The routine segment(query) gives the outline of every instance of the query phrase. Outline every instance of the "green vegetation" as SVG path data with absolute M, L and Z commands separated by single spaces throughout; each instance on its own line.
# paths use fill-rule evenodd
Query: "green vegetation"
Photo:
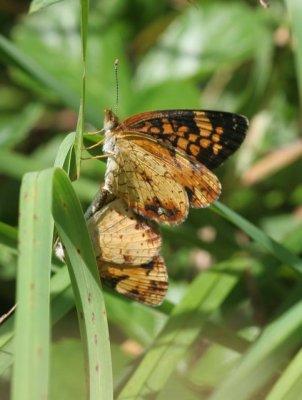
M 214 400 L 244 399 L 295 400 L 301 398 L 302 386 L 301 348 L 302 316 L 302 180 L 301 102 L 302 98 L 302 0 L 271 0 L 270 8 L 262 8 L 257 0 L 201 1 L 105 0 L 101 1 L 37 0 L 14 7 L 8 0 L 1 15 L 0 58 L 0 171 L 1 175 L 0 222 L 0 399 L 29 399 L 158 399 Z M 81 161 L 82 133 L 102 128 L 103 108 L 115 106 L 114 61 L 120 59 L 118 115 L 123 118 L 141 111 L 169 108 L 219 109 L 247 115 L 251 123 L 247 138 L 237 154 L 216 171 L 223 185 L 221 201 L 205 210 L 190 210 L 188 221 L 177 227 L 162 226 L 162 251 L 169 273 L 170 288 L 164 304 L 155 310 L 127 300 L 100 287 L 91 245 L 81 210 L 89 205 L 104 177 L 105 163 L 100 160 Z M 54 231 L 59 232 L 68 251 L 67 267 L 51 256 Z M 16 303 L 18 310 L 8 318 L 4 316 Z M 92 142 L 85 136 L 84 145 Z

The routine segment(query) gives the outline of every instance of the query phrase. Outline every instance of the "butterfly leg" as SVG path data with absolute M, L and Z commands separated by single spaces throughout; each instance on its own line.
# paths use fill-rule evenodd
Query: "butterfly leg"
M 100 145 L 104 142 L 105 138 L 102 138 L 102 139 L 98 141 L 99 142 L 93 144 L 93 145 L 86 147 L 83 148 L 83 150 L 88 150 L 96 147 Z
M 88 132 L 84 134 L 86 135 L 97 135 L 103 132 L 104 130 L 104 128 L 101 129 L 93 132 Z
M 81 160 L 85 160 L 98 159 L 112 157 L 115 155 L 111 153 L 107 153 L 109 154 L 104 154 L 95 156 L 87 157 L 81 157 Z

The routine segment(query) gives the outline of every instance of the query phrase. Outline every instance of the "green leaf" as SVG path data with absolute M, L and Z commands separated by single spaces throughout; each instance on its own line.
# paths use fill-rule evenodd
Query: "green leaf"
M 74 306 L 74 302 L 70 284 L 70 280 L 67 268 L 63 267 L 51 278 L 50 287 L 51 311 L 52 325 L 58 321 L 70 311 Z M 13 363 L 14 345 L 14 315 L 13 315 L 0 326 L 0 347 L 1 351 L 0 364 L 0 375 Z
M 100 288 L 100 282 L 95 257 L 80 204 L 69 180 L 64 171 L 57 169 L 54 174 L 53 213 L 57 230 L 66 250 L 66 259 L 74 292 L 80 327 L 85 353 L 89 398 L 108 399 L 112 398 L 112 373 L 109 338 L 104 301 Z
M 72 180 L 76 178 L 76 171 L 72 168 L 74 167 L 74 163 L 72 161 L 73 154 L 74 150 L 73 147 L 75 139 L 75 134 L 76 133 L 72 132 L 65 137 L 58 150 L 57 156 L 54 165 L 55 167 L 59 167 L 65 170 L 65 171 L 70 177 L 71 181 Z
M 81 32 L 82 54 L 82 74 L 81 97 L 77 125 L 75 140 L 74 144 L 75 156 L 75 160 L 77 176 L 79 177 L 80 173 L 81 156 L 82 152 L 83 143 L 84 121 L 86 101 L 86 54 L 87 40 L 88 18 L 89 4 L 89 0 L 81 0 Z
M 0 243 L 10 247 L 10 248 L 15 249 L 17 248 L 17 230 L 14 228 L 0 221 Z
M 52 245 L 53 223 L 51 213 L 51 197 L 52 186 L 48 184 L 52 176 L 52 170 L 26 174 L 22 183 L 20 199 L 19 248 L 17 283 L 17 304 L 15 334 L 15 350 L 13 372 L 12 399 L 39 399 L 47 397 L 48 390 L 50 325 L 49 306 L 49 288 Z
M 268 236 L 264 232 L 248 221 L 230 209 L 226 206 L 219 202 L 217 202 L 211 207 L 216 211 L 225 218 L 240 228 L 249 236 L 257 242 L 259 246 L 260 246 L 271 254 L 280 261 L 290 266 L 299 273 L 302 273 L 302 259 L 298 257 L 283 246 Z
M 296 66 L 296 70 L 298 81 L 299 92 L 300 98 L 300 105 L 302 102 L 302 30 L 301 21 L 302 9 L 302 5 L 301 1 L 297 0 L 286 0 L 289 16 L 291 21 L 291 25 L 294 43 L 293 47 L 294 51 Z
M 302 378 L 301 374 L 302 368 L 302 350 L 299 351 L 287 367 L 278 380 L 268 395 L 267 394 L 266 400 L 294 400 L 298 399 L 301 394 L 302 388 Z

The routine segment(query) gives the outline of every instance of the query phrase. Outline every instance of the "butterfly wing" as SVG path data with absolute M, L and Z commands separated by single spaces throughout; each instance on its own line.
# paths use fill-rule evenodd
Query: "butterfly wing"
M 189 199 L 190 206 L 197 208 L 203 208 L 208 206 L 218 198 L 221 192 L 221 185 L 216 175 L 211 172 L 207 167 L 193 159 L 187 155 L 171 147 L 165 146 L 152 138 L 147 138 L 140 134 L 138 135 L 129 135 L 129 140 L 133 143 L 140 147 L 143 147 L 145 151 L 149 152 L 159 162 L 164 162 L 168 174 L 173 178 L 174 182 L 180 184 L 185 190 Z
M 189 202 L 194 207 L 206 207 L 218 198 L 221 191 L 221 187 L 218 178 L 204 166 L 176 149 L 164 145 L 152 137 L 137 133 L 124 132 L 117 140 L 116 145 L 118 149 L 116 156 L 110 159 L 107 168 L 105 180 L 106 188 L 121 198 L 136 212 L 148 218 L 154 219 L 158 222 L 173 224 L 182 222 L 187 217 Z
M 120 198 L 124 200 L 131 209 L 144 217 L 156 220 L 157 222 L 173 224 L 182 222 L 187 216 L 189 206 L 187 193 L 181 184 L 177 183 L 167 170 L 167 163 L 172 162 L 168 160 L 156 159 L 153 154 L 145 150 L 144 147 L 138 146 L 134 141 L 130 140 L 123 135 L 123 138 L 118 138 L 116 142 L 116 154 L 108 159 L 105 178 L 105 188 Z
M 112 289 L 125 296 L 134 300 L 148 305 L 155 306 L 160 305 L 163 301 L 168 288 L 168 277 L 163 258 L 160 256 L 155 256 L 151 262 L 142 265 L 138 267 L 134 267 L 130 265 L 118 265 L 106 262 L 97 258 L 97 262 L 101 278 L 104 284 Z
M 156 306 L 163 302 L 168 286 L 168 276 L 163 258 L 158 255 L 161 243 L 161 239 L 157 227 L 151 221 L 147 221 L 130 210 L 122 200 L 115 198 L 103 188 L 97 195 L 86 213 L 87 223 L 92 240 L 101 279 L 105 285 L 125 296 L 139 302 L 149 305 Z
M 144 264 L 150 262 L 159 252 L 161 244 L 161 239 L 157 227 L 138 216 L 131 210 L 120 199 L 116 199 L 101 208 L 94 211 L 87 222 L 88 229 L 91 236 L 96 257 L 100 258 L 104 261 L 120 264 L 137 265 Z
M 210 169 L 216 168 L 238 149 L 245 137 L 248 126 L 248 119 L 242 115 L 225 112 L 215 111 L 187 110 L 163 110 L 159 111 L 146 112 L 134 115 L 123 122 L 125 130 L 147 134 L 189 155 Z

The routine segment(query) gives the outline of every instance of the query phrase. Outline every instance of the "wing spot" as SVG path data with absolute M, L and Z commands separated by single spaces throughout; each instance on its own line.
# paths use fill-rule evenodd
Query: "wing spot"
M 215 129 L 217 134 L 222 135 L 224 133 L 224 129 L 221 127 L 216 127 L 216 129 Z
M 154 134 L 161 133 L 161 131 L 158 127 L 154 126 L 155 127 L 151 127 L 149 130 L 149 132 Z
M 215 155 L 219 154 L 220 150 L 224 147 L 220 145 L 216 143 L 215 143 L 212 148 Z
M 210 140 L 206 139 L 201 139 L 200 142 L 200 146 L 203 148 L 207 148 L 209 147 L 211 143 Z
M 178 138 L 177 145 L 179 147 L 184 150 L 186 150 L 189 142 L 184 138 L 180 138 L 182 137 Z
M 219 135 L 215 134 L 213 134 L 212 137 L 213 142 L 217 143 L 221 140 L 220 139 Z
M 191 144 L 190 143 L 189 148 L 190 153 L 196 157 L 199 153 L 200 148 L 199 147 L 199 146 L 195 144 Z

